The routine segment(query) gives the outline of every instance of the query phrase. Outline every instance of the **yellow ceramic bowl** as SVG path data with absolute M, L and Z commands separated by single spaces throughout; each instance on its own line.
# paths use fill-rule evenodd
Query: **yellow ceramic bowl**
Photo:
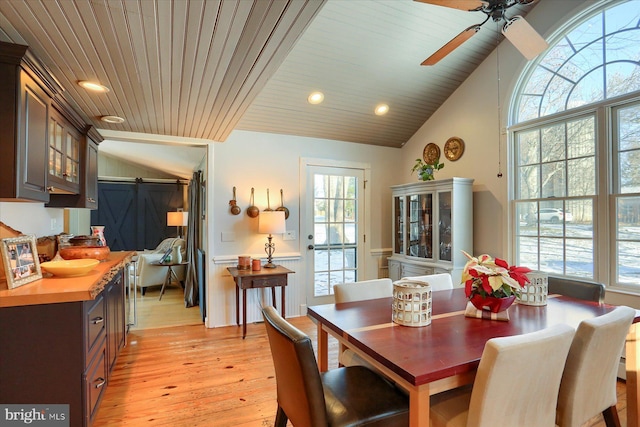
M 99 264 L 99 261 L 94 259 L 75 259 L 77 260 L 54 261 L 44 262 L 41 264 L 41 268 L 50 273 L 56 276 L 65 277 L 70 277 L 83 276 L 90 272 L 93 268 Z

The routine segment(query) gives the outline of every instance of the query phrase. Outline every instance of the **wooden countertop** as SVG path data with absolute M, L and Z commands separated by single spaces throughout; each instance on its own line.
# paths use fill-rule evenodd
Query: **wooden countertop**
M 29 305 L 75 302 L 95 299 L 117 272 L 121 268 L 130 261 L 135 252 L 128 251 L 111 252 L 108 258 L 100 263 L 85 276 L 68 278 L 52 276 L 41 279 L 10 290 L 6 289 L 0 291 L 0 307 L 11 307 Z

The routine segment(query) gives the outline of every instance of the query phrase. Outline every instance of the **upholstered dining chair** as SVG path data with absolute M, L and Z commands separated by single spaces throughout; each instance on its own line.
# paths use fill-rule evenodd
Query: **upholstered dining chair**
M 574 329 L 563 323 L 542 330 L 515 336 L 495 338 L 488 341 L 485 345 L 472 389 L 465 387 L 431 396 L 430 418 L 432 427 L 493 427 L 498 426 L 521 427 L 545 427 L 554 426 L 557 397 L 564 366 L 574 333 Z
M 393 293 L 393 285 L 391 279 L 387 278 L 380 279 L 367 280 L 349 283 L 336 284 L 333 288 L 336 303 L 348 302 L 382 298 L 391 297 Z
M 334 295 L 336 303 L 345 303 L 349 302 L 391 297 L 393 294 L 393 284 L 390 278 L 382 278 L 349 283 L 338 284 L 334 285 Z M 339 346 L 339 364 L 342 366 L 354 366 L 359 365 L 374 369 L 374 367 L 341 343 Z
M 429 275 L 408 277 L 402 278 L 404 279 L 421 281 L 429 283 L 432 291 L 448 290 L 453 289 L 453 284 L 451 276 L 449 273 L 438 273 Z
M 621 305 L 609 313 L 595 318 L 582 321 L 578 327 L 568 355 L 559 392 L 556 417 L 556 424 L 561 427 L 578 427 L 594 416 L 602 413 L 607 427 L 620 427 L 616 406 L 617 401 L 616 392 L 617 368 L 628 331 L 635 315 L 635 310 Z
M 584 300 L 597 302 L 601 303 L 604 302 L 605 292 L 605 288 L 604 284 L 585 280 L 571 279 L 549 276 L 548 279 L 548 294 L 558 294 Z
M 320 427 L 332 427 L 361 425 L 374 426 L 407 426 L 409 421 L 408 411 L 409 407 L 408 398 L 393 386 L 369 369 L 361 366 L 339 368 L 322 373 L 319 372 L 310 338 L 279 315 L 273 306 L 263 308 L 263 314 L 276 374 L 278 407 L 274 427 L 286 427 L 288 419 L 293 426 Z

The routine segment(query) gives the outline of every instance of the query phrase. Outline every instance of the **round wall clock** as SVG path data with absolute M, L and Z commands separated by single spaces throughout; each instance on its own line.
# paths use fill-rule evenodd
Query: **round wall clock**
M 440 149 L 437 145 L 433 143 L 428 143 L 425 147 L 423 151 L 423 157 L 424 161 L 428 164 L 432 164 L 437 160 L 439 159 L 440 155 Z
M 455 161 L 459 159 L 462 155 L 464 151 L 464 142 L 461 138 L 455 137 L 450 137 L 446 142 L 444 148 L 444 154 L 447 159 L 451 161 Z

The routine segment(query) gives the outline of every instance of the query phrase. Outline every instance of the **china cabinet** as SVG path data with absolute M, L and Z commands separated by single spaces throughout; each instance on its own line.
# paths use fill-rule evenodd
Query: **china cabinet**
M 393 281 L 404 277 L 416 276 L 447 272 L 451 274 L 455 286 L 459 284 L 462 270 L 467 260 L 462 251 L 473 253 L 473 179 L 453 177 L 454 178 L 392 186 L 392 209 L 393 225 L 392 230 L 393 254 L 388 260 L 389 276 Z

